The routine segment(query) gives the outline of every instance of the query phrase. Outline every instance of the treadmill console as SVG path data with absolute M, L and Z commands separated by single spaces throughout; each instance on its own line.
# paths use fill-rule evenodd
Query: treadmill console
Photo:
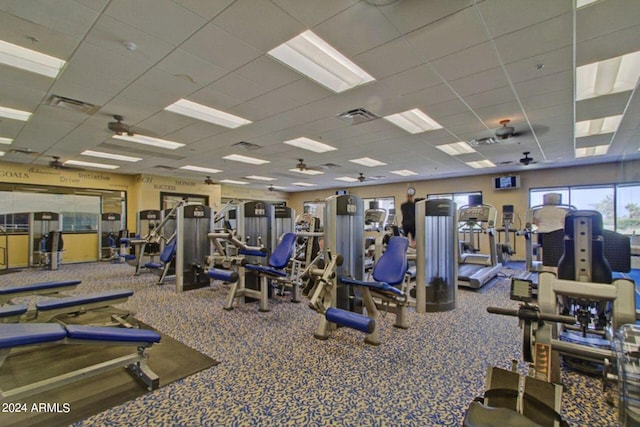
M 531 302 L 534 300 L 533 295 L 533 284 L 531 280 L 512 278 L 511 285 L 510 299 L 512 300 L 526 302 Z

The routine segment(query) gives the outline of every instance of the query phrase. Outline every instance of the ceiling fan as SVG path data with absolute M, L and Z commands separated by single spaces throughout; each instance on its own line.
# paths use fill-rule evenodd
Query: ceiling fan
M 528 166 L 528 165 L 537 163 L 533 158 L 529 156 L 531 153 L 527 151 L 528 152 L 523 152 L 524 157 L 519 160 L 520 164 L 525 165 L 523 166 Z
M 130 125 L 124 123 L 124 117 L 120 115 L 113 115 L 114 121 L 108 123 L 108 129 L 115 133 L 117 135 L 123 135 L 134 136 L 134 132 L 131 129 Z
M 204 181 L 205 184 L 210 185 L 214 185 L 215 183 L 211 178 L 210 176 L 206 176 L 205 180 Z
M 80 168 L 65 165 L 64 162 L 61 161 L 59 156 L 52 156 L 52 161 L 51 159 L 48 163 L 49 167 L 50 167 L 54 169 L 75 170 L 83 170 Z

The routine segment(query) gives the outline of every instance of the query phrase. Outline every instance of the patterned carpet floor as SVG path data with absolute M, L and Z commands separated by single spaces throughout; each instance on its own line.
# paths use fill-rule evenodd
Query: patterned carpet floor
M 259 313 L 255 304 L 244 305 L 230 312 L 222 310 L 228 289 L 225 285 L 215 284 L 208 288 L 177 294 L 171 280 L 164 286 L 155 286 L 155 277 L 150 272 L 134 278 L 132 268 L 125 264 L 94 263 L 61 266 L 57 271 L 31 270 L 0 276 L 0 286 L 79 278 L 83 282 L 74 293 L 79 294 L 112 289 L 132 289 L 135 293 L 125 307 L 135 312 L 137 318 L 189 346 L 221 362 L 218 366 L 201 372 L 80 422 L 77 426 L 129 426 L 133 425 L 212 426 L 460 426 L 466 409 L 473 398 L 482 394 L 486 367 L 490 365 L 509 368 L 513 358 L 520 358 L 521 333 L 515 318 L 493 315 L 486 312 L 486 306 L 516 307 L 517 303 L 509 300 L 508 281 L 500 279 L 478 291 L 459 290 L 456 309 L 449 312 L 420 315 L 409 309 L 409 330 L 393 329 L 393 315 L 380 320 L 381 345 L 375 348 L 364 344 L 362 333 L 344 328 L 337 330 L 327 342 L 312 338 L 319 319 L 304 301 L 300 304 L 289 303 L 287 297 L 275 297 L 270 302 L 271 312 Z M 603 400 L 599 379 L 564 371 L 563 413 L 572 426 L 616 426 L 617 412 Z

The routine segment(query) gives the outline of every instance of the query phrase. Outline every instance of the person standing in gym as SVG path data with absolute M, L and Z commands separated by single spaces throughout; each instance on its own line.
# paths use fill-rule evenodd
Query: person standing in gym
M 410 247 L 415 247 L 415 237 L 416 233 L 415 228 L 415 202 L 414 200 L 415 190 L 413 187 L 409 187 L 407 191 L 407 201 L 401 205 L 402 221 L 402 227 L 404 235 L 409 238 L 410 243 Z

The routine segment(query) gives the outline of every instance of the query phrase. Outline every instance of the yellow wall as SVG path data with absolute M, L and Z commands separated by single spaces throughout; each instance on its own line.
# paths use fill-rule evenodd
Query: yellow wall
M 64 249 L 62 263 L 68 263 L 91 262 L 98 261 L 100 253 L 98 246 L 98 233 L 67 233 L 63 235 L 64 245 Z

